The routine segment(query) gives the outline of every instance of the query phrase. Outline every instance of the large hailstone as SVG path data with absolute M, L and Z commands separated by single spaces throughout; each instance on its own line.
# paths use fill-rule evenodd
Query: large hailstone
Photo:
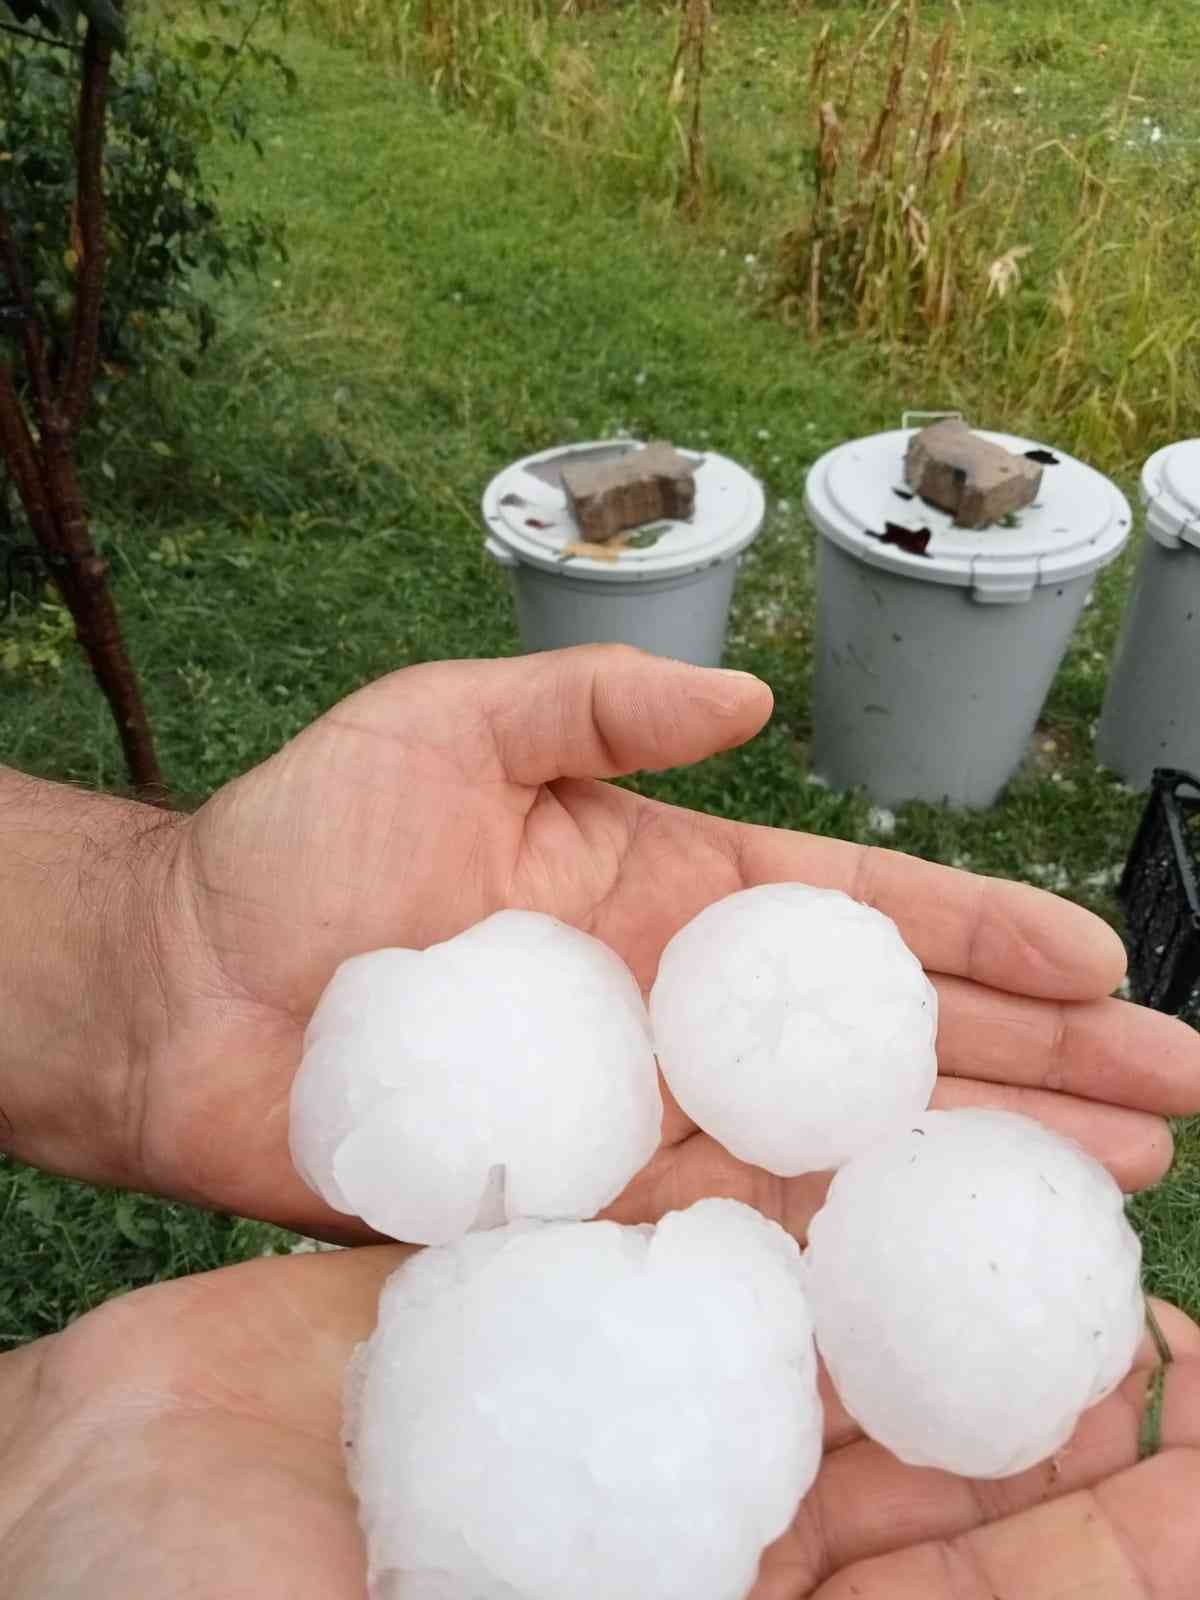
M 523 1222 L 414 1257 L 387 1280 L 375 1333 L 352 1362 L 347 1384 L 348 1465 L 367 1542 L 372 1600 L 740 1600 L 754 1584 L 761 1550 L 786 1529 L 820 1464 L 822 1420 L 811 1326 L 797 1246 L 782 1229 L 736 1201 L 706 1200 L 651 1227 Z
M 977 1478 L 1009 1475 L 1050 1457 L 1068 1441 L 1082 1412 L 1116 1387 L 1131 1366 L 1144 1324 L 1139 1242 L 1126 1218 L 1120 1189 L 1105 1169 L 1085 1151 L 1030 1119 L 1005 1112 L 967 1109 L 921 1115 L 900 1135 L 849 1162 L 834 1179 L 824 1206 L 812 1221 L 805 1261 L 819 1347 L 843 1403 L 868 1434 L 907 1462 Z
M 518 1217 L 589 1218 L 615 1198 L 658 1147 L 662 1108 L 645 1007 L 633 976 L 613 951 L 594 938 L 537 912 L 502 911 L 427 951 L 385 948 L 342 963 L 322 996 L 305 1035 L 304 1057 L 292 1089 L 290 1135 L 293 1160 L 303 1179 L 335 1209 L 358 1216 L 383 1233 L 417 1243 L 438 1243 Z
M 936 1079 L 937 995 L 890 919 L 839 892 L 782 882 L 736 893 L 707 907 L 674 936 L 665 948 L 649 1003 L 659 1066 L 686 1115 L 737 1157 L 785 1177 L 834 1168 L 926 1107 Z

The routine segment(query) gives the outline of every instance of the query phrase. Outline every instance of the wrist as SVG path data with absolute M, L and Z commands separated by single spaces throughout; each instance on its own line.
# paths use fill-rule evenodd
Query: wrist
M 132 801 L 78 791 L 0 769 L 0 1009 L 6 1021 L 0 1040 L 0 1148 L 47 1170 L 104 1183 L 137 1186 L 139 1181 L 140 1082 L 162 1028 L 163 1008 L 156 976 L 155 927 L 158 886 L 181 819 Z

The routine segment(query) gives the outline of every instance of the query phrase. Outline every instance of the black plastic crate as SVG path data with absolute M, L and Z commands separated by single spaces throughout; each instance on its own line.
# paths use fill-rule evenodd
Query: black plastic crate
M 1181 1017 L 1200 1028 L 1200 778 L 1180 770 L 1156 769 L 1150 795 L 1117 891 L 1125 914 L 1131 996 L 1140 1003 Z

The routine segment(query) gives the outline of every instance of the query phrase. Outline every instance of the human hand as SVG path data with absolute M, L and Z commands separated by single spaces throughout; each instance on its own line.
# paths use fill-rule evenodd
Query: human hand
M 406 1251 L 384 1247 L 262 1261 L 143 1290 L 110 1302 L 57 1335 L 0 1358 L 0 1561 L 5 1600 L 234 1600 L 364 1600 L 364 1556 L 340 1447 L 341 1388 L 346 1359 L 373 1326 L 379 1287 Z M 1177 1358 L 1164 1379 L 1162 1454 L 1137 1466 L 1138 1435 L 1152 1353 L 1148 1345 L 1119 1391 L 1086 1414 L 1074 1439 L 1056 1461 L 1000 1482 L 974 1483 L 904 1465 L 858 1434 L 825 1391 L 827 1456 L 789 1531 L 767 1551 L 751 1600 L 1072 1600 L 1192 1600 L 1200 1553 L 1200 1330 L 1179 1313 L 1160 1307 L 1158 1315 Z
M 770 714 L 770 690 L 748 676 L 703 671 L 620 647 L 592 647 L 507 660 L 410 667 L 351 696 L 261 766 L 230 784 L 156 846 L 161 874 L 152 933 L 152 991 L 136 1027 L 138 1047 L 129 1087 L 127 1183 L 345 1238 L 366 1233 L 329 1210 L 295 1176 L 287 1151 L 288 1098 L 306 1022 L 331 973 L 345 956 L 387 945 L 427 946 L 508 905 L 549 912 L 609 942 L 648 988 L 665 941 L 706 903 L 746 886 L 785 878 L 841 888 L 892 916 L 937 983 L 941 1007 L 937 1106 L 983 1104 L 1025 1111 L 1081 1140 L 1130 1188 L 1156 1180 L 1170 1160 L 1170 1138 L 1159 1116 L 1200 1109 L 1200 1040 L 1180 1023 L 1107 997 L 1124 970 L 1120 942 L 1105 925 L 1072 904 L 1027 887 L 973 876 L 880 849 L 727 821 L 653 802 L 597 779 L 691 762 L 750 739 Z M 799 1233 L 823 1190 L 820 1179 L 784 1183 L 734 1160 L 668 1102 L 662 1150 L 612 1210 L 622 1220 L 653 1218 L 708 1193 L 747 1200 Z

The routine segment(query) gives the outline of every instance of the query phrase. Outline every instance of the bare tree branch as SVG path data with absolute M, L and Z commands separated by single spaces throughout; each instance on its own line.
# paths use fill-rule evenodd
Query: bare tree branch
M 105 266 L 103 156 L 111 51 L 94 25 L 89 24 L 82 57 L 76 155 L 76 237 L 75 319 L 69 365 L 61 390 L 56 394 L 43 343 L 37 306 L 29 288 L 10 218 L 0 206 L 0 264 L 20 315 L 20 338 L 28 383 L 23 395 L 9 366 L 0 364 L 0 455 L 12 476 L 34 536 L 74 622 L 78 640 L 109 703 L 132 781 L 149 798 L 161 801 L 165 791 L 139 681 L 126 646 L 109 581 L 109 564 L 93 544 L 73 449 L 87 407 L 97 359 Z
M 12 476 L 31 528 L 44 550 L 57 554 L 61 547 L 46 491 L 36 444 L 29 430 L 10 370 L 7 366 L 0 365 L 0 455 Z
M 75 318 L 71 355 L 62 393 L 62 414 L 71 435 L 78 431 L 88 406 L 99 346 L 99 330 L 105 266 L 103 156 L 109 79 L 112 51 L 94 24 L 89 24 L 85 40 L 78 130 L 76 203 L 81 251 L 77 272 Z
M 72 437 L 62 422 L 57 422 L 42 440 L 43 469 L 62 559 L 54 564 L 53 575 L 75 623 L 77 636 L 111 709 L 132 781 L 146 799 L 161 803 L 166 791 L 139 682 L 125 642 L 109 582 L 109 564 L 92 542 L 72 451 Z

